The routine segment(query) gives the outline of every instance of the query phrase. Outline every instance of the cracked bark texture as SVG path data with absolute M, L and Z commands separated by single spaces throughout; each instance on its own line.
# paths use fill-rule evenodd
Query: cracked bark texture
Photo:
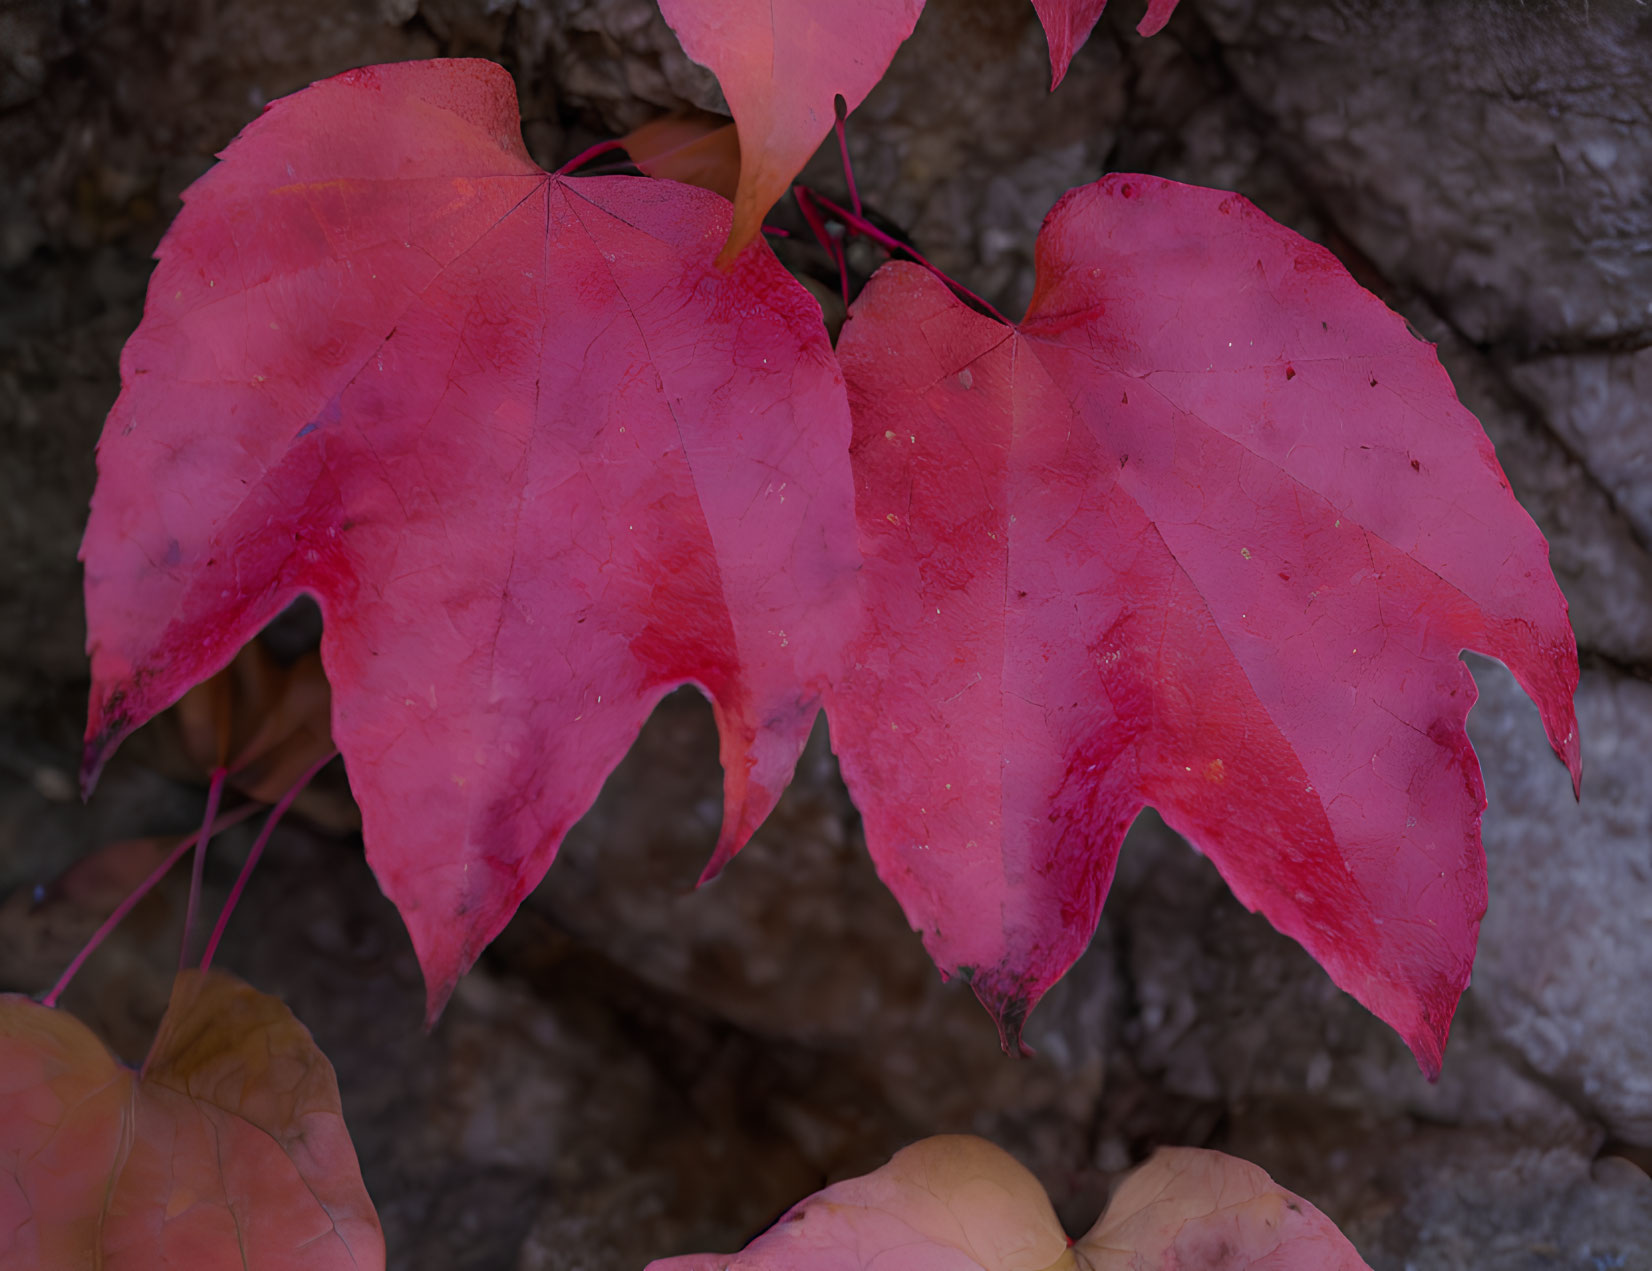
M 224 949 L 224 964 L 289 1001 L 333 1060 L 396 1268 L 623 1268 L 676 1251 L 734 1247 L 827 1179 L 869 1169 L 913 1136 L 956 1129 L 989 1134 L 1034 1167 L 1073 1229 L 1094 1219 L 1111 1181 L 1159 1142 L 1215 1146 L 1250 1157 L 1334 1216 L 1377 1269 L 1652 1268 L 1652 635 L 1652 10 L 1631 0 L 1189 0 L 1162 36 L 1139 40 L 1130 4 L 1115 4 L 1052 98 L 1042 35 L 1025 0 L 936 0 L 853 125 L 850 140 L 862 192 L 939 264 L 1005 308 L 1026 303 L 1038 222 L 1059 193 L 1109 170 L 1137 170 L 1236 190 L 1338 254 L 1433 341 L 1551 547 L 1583 649 L 1584 802 L 1574 805 L 1531 710 L 1501 667 L 1475 660 L 1483 695 L 1469 722 L 1487 777 L 1491 908 L 1440 1084 L 1426 1085 L 1396 1038 L 1335 989 L 1303 952 L 1235 903 L 1211 867 L 1149 816 L 1130 836 L 1096 944 L 1032 1018 L 1032 1061 L 1002 1060 L 990 1022 L 962 986 L 942 986 L 870 867 L 823 736 L 817 736 L 780 811 L 712 888 L 690 889 L 715 835 L 720 798 L 709 712 L 689 695 L 669 699 L 522 913 L 426 1036 L 410 946 L 351 843 L 297 827 L 279 835 Z M 676 105 L 718 106 L 716 83 L 684 58 L 650 0 L 0 1 L 0 535 L 0 987 L 41 988 L 67 959 L 87 918 L 28 906 L 33 886 L 100 841 L 190 826 L 200 795 L 125 761 L 86 810 L 71 800 L 85 674 L 75 551 L 92 478 L 91 447 L 117 385 L 116 355 L 139 315 L 150 254 L 184 187 L 264 101 L 356 64 L 445 53 L 496 57 L 517 74 L 530 150 L 546 164 Z M 67 999 L 128 1054 L 141 1053 L 165 1003 L 182 897 L 169 891 L 141 908 Z M 208 874 L 221 897 L 248 836 L 234 835 Z M 835 193 L 835 157 L 820 156 L 809 179 Z

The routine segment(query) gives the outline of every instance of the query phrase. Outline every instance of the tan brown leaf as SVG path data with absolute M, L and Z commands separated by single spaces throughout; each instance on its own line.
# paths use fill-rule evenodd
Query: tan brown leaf
M 220 972 L 183 972 L 141 1074 L 121 1066 L 89 1030 L 65 1013 L 12 995 L 0 999 L 0 1271 L 97 1266 L 111 1271 L 249 1266 L 265 1271 L 363 1271 L 384 1266 L 383 1238 L 344 1124 L 333 1070 L 308 1033 L 283 1004 Z

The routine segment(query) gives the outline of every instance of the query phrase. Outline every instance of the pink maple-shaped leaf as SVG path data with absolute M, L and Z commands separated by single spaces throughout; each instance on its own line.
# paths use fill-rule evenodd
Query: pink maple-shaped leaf
M 857 301 L 838 348 L 849 384 L 869 628 L 828 708 L 834 740 L 878 866 L 943 970 L 968 976 L 1013 1044 L 1026 1012 L 1082 951 L 1096 925 L 1125 830 L 1148 803 L 1212 859 L 1240 899 L 1304 945 L 1339 984 L 1398 1030 L 1432 1075 L 1469 972 L 1486 894 L 1480 769 L 1462 727 L 1476 691 L 1458 653 L 1469 647 L 1505 661 L 1539 706 L 1552 744 L 1577 777 L 1576 648 L 1542 537 L 1515 500 L 1480 425 L 1459 403 L 1434 353 L 1320 248 L 1269 220 L 1242 198 L 1151 178 L 1113 176 L 1066 195 L 1048 217 L 1038 243 L 1038 287 L 1026 319 L 1013 329 L 978 314 L 917 266 L 886 266 Z
M 539 170 L 522 149 L 511 77 L 491 62 L 451 61 L 374 67 L 325 81 L 272 105 L 193 188 L 160 251 L 143 322 L 122 355 L 123 389 L 99 444 L 99 478 L 83 549 L 93 686 L 88 738 L 88 776 L 123 736 L 227 663 L 244 642 L 302 591 L 317 596 L 326 620 L 322 656 L 334 693 L 334 732 L 362 811 L 369 861 L 406 920 L 426 973 L 432 1011 L 537 880 L 660 696 L 690 682 L 710 696 L 721 729 L 726 801 L 719 860 L 736 851 L 775 804 L 807 736 L 852 600 L 854 545 L 844 388 L 815 303 L 759 244 L 724 273 L 712 263 L 728 229 L 728 204 L 703 190 L 640 178 L 562 179 Z

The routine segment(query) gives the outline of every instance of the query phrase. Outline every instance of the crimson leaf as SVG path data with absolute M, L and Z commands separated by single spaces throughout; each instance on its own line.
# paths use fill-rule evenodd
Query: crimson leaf
M 1039 236 L 1037 289 L 1026 319 L 1014 330 L 978 314 L 917 266 L 886 265 L 857 301 L 839 345 L 855 420 L 854 456 L 869 625 L 828 705 L 835 743 L 879 868 L 944 971 L 967 975 L 1013 1045 L 1026 1012 L 1081 952 L 1095 928 L 1125 830 L 1147 803 L 1209 856 L 1243 902 L 1303 944 L 1341 986 L 1398 1029 L 1429 1074 L 1437 1072 L 1452 1013 L 1467 981 L 1486 893 L 1480 770 L 1462 726 L 1476 692 L 1458 653 L 1468 647 L 1504 660 L 1539 706 L 1552 744 L 1578 779 L 1575 643 L 1541 535 L 1514 499 L 1485 434 L 1458 401 L 1434 354 L 1323 250 L 1276 224 L 1239 197 L 1134 175 L 1108 178 L 1063 197 Z
M 512 79 L 487 61 L 441 61 L 370 68 L 331 79 L 272 105 L 193 188 L 160 250 L 144 319 L 122 355 L 123 388 L 99 444 L 99 479 L 83 549 L 93 685 L 87 777 L 124 735 L 215 671 L 301 591 L 316 595 L 327 621 L 321 654 L 334 692 L 334 733 L 360 804 L 370 863 L 407 922 L 426 974 L 432 1012 L 534 884 L 660 697 L 685 681 L 702 686 L 717 712 L 726 778 L 722 857 L 739 847 L 773 807 L 806 740 L 852 598 L 853 537 L 844 388 L 815 303 L 760 244 L 724 274 L 712 262 L 728 226 L 728 204 L 703 190 L 640 178 L 561 179 L 538 170 L 521 147 Z

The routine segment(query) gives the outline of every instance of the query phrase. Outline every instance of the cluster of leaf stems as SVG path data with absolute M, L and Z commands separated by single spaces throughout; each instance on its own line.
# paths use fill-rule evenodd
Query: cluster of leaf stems
M 179 958 L 179 971 L 188 969 L 202 891 L 207 847 L 213 837 L 254 814 L 260 806 L 254 801 L 219 815 L 218 811 L 226 781 L 237 768 L 221 764 L 212 771 L 202 826 L 196 833 L 181 840 L 145 879 L 141 881 L 96 930 L 48 992 L 40 999 L 43 1005 L 53 1007 L 85 962 L 133 909 L 156 886 L 186 854 L 193 850 L 191 881 Z M 204 947 L 199 964 L 201 971 L 209 969 L 233 912 L 274 831 L 295 800 L 338 752 L 332 749 L 304 772 L 273 806 L 236 879 Z
M 1005 325 L 1014 325 L 993 304 L 952 278 L 910 245 L 876 225 L 865 213 L 854 176 L 846 139 L 847 105 L 841 93 L 835 97 L 835 132 L 850 205 L 848 209 L 806 185 L 794 183 L 791 192 L 803 219 L 837 270 L 843 302 L 847 308 L 851 300 L 849 272 L 845 239 L 862 236 L 892 256 L 901 255 L 930 272 L 966 302 Z M 559 176 L 569 175 L 598 157 L 625 149 L 624 141 L 616 139 L 597 143 L 556 169 Z M 764 233 L 777 237 L 790 237 L 787 230 L 765 225 Z

